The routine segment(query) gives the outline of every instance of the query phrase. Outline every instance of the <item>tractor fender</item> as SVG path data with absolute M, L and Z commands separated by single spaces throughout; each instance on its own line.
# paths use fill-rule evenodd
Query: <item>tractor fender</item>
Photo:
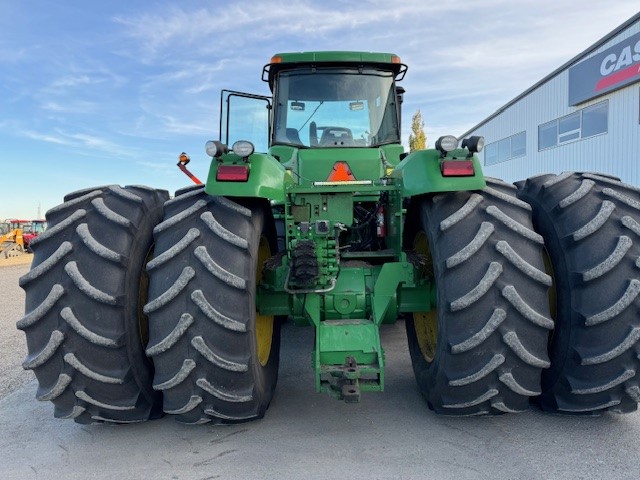
M 486 186 L 480 162 L 476 156 L 472 157 L 474 168 L 474 175 L 461 177 L 444 177 L 440 170 L 441 160 L 466 160 L 467 151 L 459 149 L 449 153 L 446 158 L 441 158 L 440 153 L 434 149 L 412 151 L 397 166 L 392 173 L 392 177 L 401 179 L 403 187 L 403 197 L 410 197 L 426 193 L 459 191 L 480 190 Z
M 263 198 L 278 201 L 284 201 L 286 185 L 292 182 L 291 176 L 280 162 L 272 156 L 264 153 L 253 153 L 246 162 L 240 157 L 232 153 L 221 156 L 221 161 L 213 160 L 210 167 L 205 188 L 207 194 L 215 196 L 244 197 Z M 222 165 L 248 165 L 249 169 L 248 179 L 244 181 L 221 181 L 217 180 L 218 167 Z

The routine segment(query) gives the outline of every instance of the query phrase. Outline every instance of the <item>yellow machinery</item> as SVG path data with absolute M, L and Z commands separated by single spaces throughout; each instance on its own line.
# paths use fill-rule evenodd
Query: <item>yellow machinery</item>
M 24 246 L 23 231 L 21 228 L 14 228 L 5 233 L 0 236 L 0 258 L 7 258 L 22 255 L 25 250 Z

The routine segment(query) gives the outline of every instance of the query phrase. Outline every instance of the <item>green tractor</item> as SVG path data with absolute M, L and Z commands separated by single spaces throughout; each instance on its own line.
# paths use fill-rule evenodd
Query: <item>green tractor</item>
M 19 282 L 26 291 L 26 314 L 17 324 L 26 334 L 29 352 L 23 367 L 34 370 L 39 382 L 37 398 L 55 404 L 55 416 L 81 422 L 136 422 L 171 414 L 184 423 L 233 423 L 262 417 L 271 402 L 278 375 L 281 325 L 285 321 L 315 329 L 312 359 L 316 390 L 348 402 L 359 402 L 362 393 L 385 390 L 385 357 L 380 335 L 381 325 L 404 321 L 417 385 L 432 411 L 449 415 L 476 415 L 524 411 L 534 401 L 546 411 L 579 413 L 635 411 L 640 400 L 640 314 L 640 191 L 609 176 L 584 173 L 539 176 L 514 185 L 484 176 L 475 153 L 482 149 L 483 138 L 440 137 L 432 149 L 405 153 L 401 144 L 401 111 L 404 89 L 398 85 L 408 68 L 393 54 L 349 52 L 278 53 L 262 71 L 273 95 L 269 97 L 222 91 L 219 141 L 206 142 L 206 152 L 213 158 L 206 183 L 179 190 L 171 200 L 165 191 L 139 186 L 101 186 L 72 193 L 47 213 L 48 230 L 31 243 L 35 254 L 32 268 Z

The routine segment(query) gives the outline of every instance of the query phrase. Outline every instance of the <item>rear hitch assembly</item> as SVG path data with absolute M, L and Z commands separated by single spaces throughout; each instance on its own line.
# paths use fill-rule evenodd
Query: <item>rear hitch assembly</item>
M 346 358 L 345 365 L 336 368 L 332 373 L 332 376 L 336 377 L 337 381 L 332 385 L 339 397 L 347 403 L 356 403 L 360 402 L 361 393 L 358 379 L 360 375 L 359 368 L 354 358 L 350 356 Z

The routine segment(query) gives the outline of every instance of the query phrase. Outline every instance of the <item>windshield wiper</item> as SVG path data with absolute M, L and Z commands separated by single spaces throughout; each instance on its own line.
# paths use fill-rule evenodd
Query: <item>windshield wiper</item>
M 298 130 L 299 133 L 304 127 L 311 119 L 322 105 L 323 105 L 324 101 L 321 101 L 319 105 L 318 105 L 307 119 L 303 124 Z

